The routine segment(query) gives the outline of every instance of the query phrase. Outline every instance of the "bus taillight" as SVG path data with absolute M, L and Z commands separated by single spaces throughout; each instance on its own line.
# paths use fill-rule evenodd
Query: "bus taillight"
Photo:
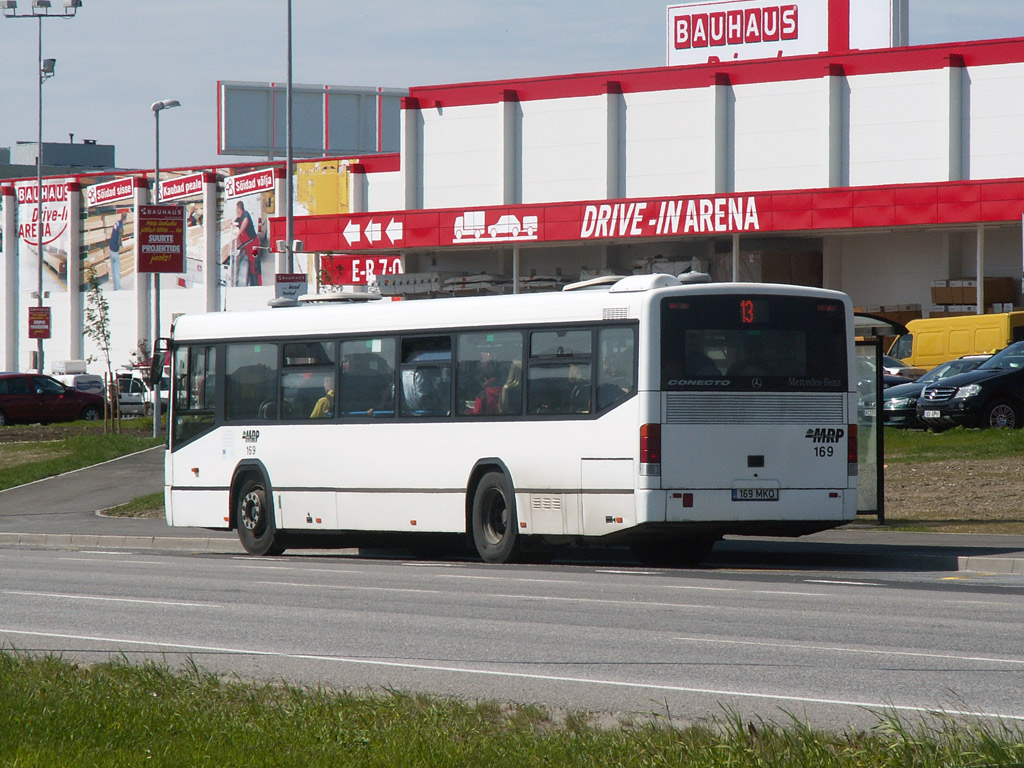
M 849 472 L 850 476 L 858 474 L 857 470 L 859 458 L 858 441 L 858 427 L 855 423 L 848 426 L 848 456 Z
M 640 474 L 654 476 L 661 474 L 661 425 L 657 423 L 649 423 L 641 426 L 640 431 Z

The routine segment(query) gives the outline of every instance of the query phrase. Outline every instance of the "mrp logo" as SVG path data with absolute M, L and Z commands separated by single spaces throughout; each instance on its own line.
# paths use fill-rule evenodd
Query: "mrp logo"
M 799 38 L 799 12 L 797 4 L 776 5 L 673 16 L 673 47 L 678 50 L 781 41 L 795 40 Z
M 249 443 L 255 443 L 258 441 L 260 434 L 259 430 L 253 429 L 243 430 L 242 434 L 242 438 L 244 442 Z
M 819 428 L 815 429 L 808 429 L 805 438 L 810 440 L 815 444 L 837 444 L 845 437 L 846 433 L 844 429 L 840 428 Z

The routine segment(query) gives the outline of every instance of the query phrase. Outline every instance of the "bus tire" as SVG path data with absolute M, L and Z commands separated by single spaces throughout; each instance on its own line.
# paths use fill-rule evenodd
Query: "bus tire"
M 473 541 L 481 558 L 487 563 L 508 563 L 517 561 L 521 554 L 521 540 L 518 533 L 518 524 L 511 484 L 504 473 L 491 471 L 482 477 L 474 493 L 471 520 Z
M 717 539 L 713 537 L 700 537 L 689 539 L 672 539 L 657 541 L 648 540 L 633 543 L 630 548 L 633 555 L 643 566 L 663 568 L 694 568 L 699 566 L 709 555 Z
M 285 550 L 282 536 L 276 528 L 272 506 L 262 478 L 249 476 L 242 483 L 237 497 L 236 508 L 236 519 L 238 535 L 243 548 L 250 554 L 258 556 L 270 556 L 282 554 Z

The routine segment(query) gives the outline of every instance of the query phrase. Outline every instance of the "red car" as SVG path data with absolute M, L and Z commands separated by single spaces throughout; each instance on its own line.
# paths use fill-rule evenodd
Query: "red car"
M 82 419 L 95 420 L 103 416 L 104 401 L 101 396 L 67 387 L 57 380 L 45 375 L 26 373 L 0 373 L 0 427 L 13 423 L 44 423 Z

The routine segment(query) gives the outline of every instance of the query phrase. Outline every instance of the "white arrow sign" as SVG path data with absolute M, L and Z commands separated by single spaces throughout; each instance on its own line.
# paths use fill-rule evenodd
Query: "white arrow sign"
M 404 227 L 403 223 L 392 219 L 385 230 L 388 237 L 393 244 L 398 240 L 402 239 L 404 235 Z
M 382 225 L 378 222 L 372 220 L 366 225 L 365 233 L 368 240 L 371 244 L 378 242 L 382 240 Z
M 359 241 L 360 239 L 360 228 L 358 224 L 354 222 L 349 222 L 345 228 L 343 234 L 349 245 Z

